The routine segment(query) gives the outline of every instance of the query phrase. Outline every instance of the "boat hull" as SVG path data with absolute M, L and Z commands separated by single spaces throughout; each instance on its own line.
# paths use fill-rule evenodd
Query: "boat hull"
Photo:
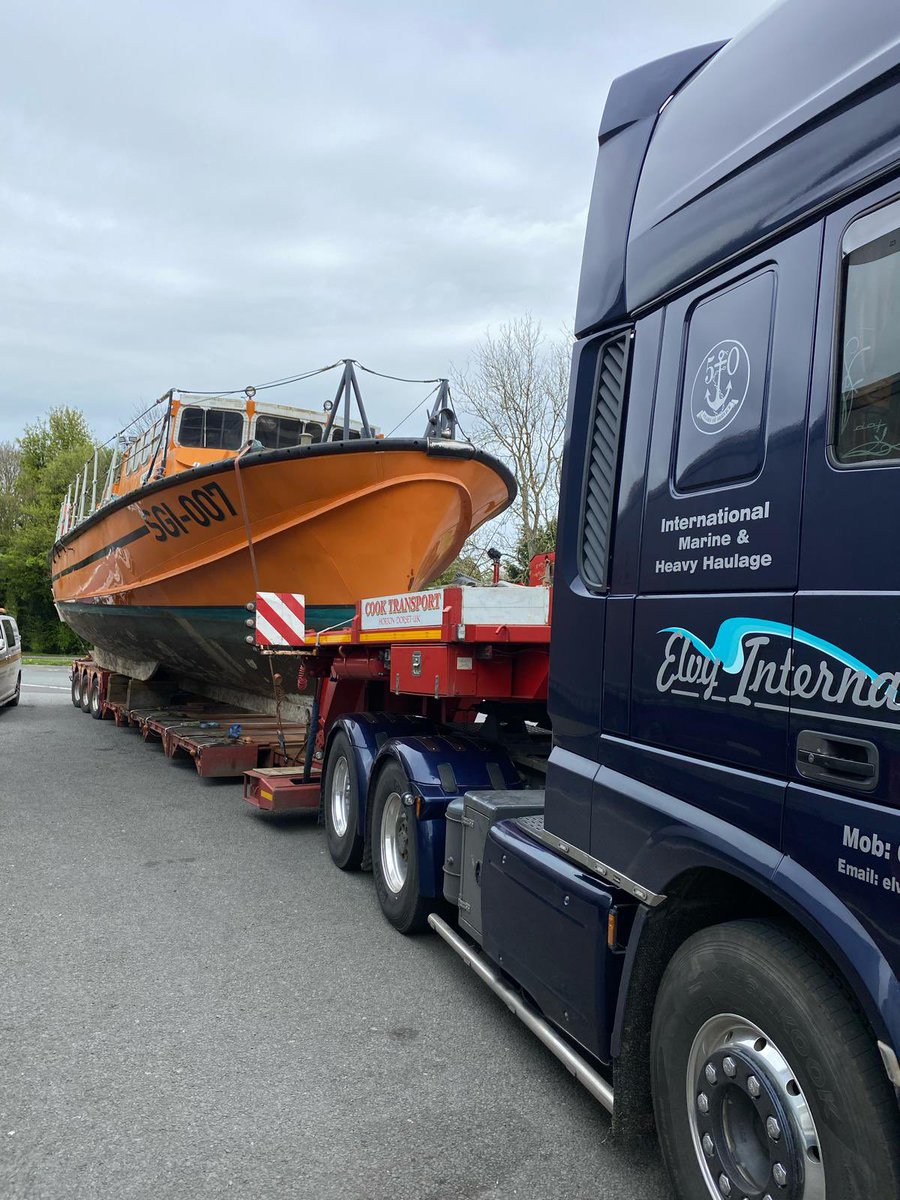
M 53 591 L 60 617 L 91 644 L 128 661 L 152 661 L 177 673 L 254 691 L 270 689 L 269 672 L 246 642 L 248 608 L 257 590 L 302 592 L 306 597 L 308 626 L 320 629 L 344 621 L 359 597 L 421 589 L 454 559 L 469 533 L 510 504 L 515 486 L 505 468 L 488 456 L 457 444 L 405 441 L 338 443 L 256 454 L 167 477 L 111 503 L 56 544 L 50 559 Z

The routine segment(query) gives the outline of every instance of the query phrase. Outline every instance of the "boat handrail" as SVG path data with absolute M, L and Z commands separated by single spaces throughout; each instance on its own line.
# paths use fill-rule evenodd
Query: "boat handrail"
M 438 385 L 386 436 L 390 437 L 434 394 L 435 399 L 429 411 L 424 436 L 427 440 L 456 441 L 460 426 L 451 400 L 449 382 L 446 378 L 414 379 L 378 372 L 348 357 L 315 369 L 254 386 L 218 392 L 202 392 L 170 388 L 112 438 L 96 445 L 91 456 L 80 469 L 67 489 L 60 506 L 56 530 L 57 541 L 117 497 L 116 484 L 136 474 L 141 487 L 166 474 L 172 434 L 172 423 L 176 401 L 183 396 L 208 398 L 209 403 L 243 395 L 248 403 L 261 391 L 292 384 L 342 367 L 341 379 L 334 400 L 324 403 L 326 418 L 321 441 L 329 442 L 336 425 L 342 432 L 342 439 L 358 436 L 368 439 L 382 436 L 368 420 L 355 368 L 379 377 L 400 382 Z M 144 420 L 162 403 L 167 403 L 167 411 L 126 441 L 127 432 Z M 140 461 L 131 466 L 133 447 L 146 438 Z M 100 463 L 109 448 L 110 460 L 101 473 Z M 357 410 L 358 420 L 352 416 L 353 406 Z

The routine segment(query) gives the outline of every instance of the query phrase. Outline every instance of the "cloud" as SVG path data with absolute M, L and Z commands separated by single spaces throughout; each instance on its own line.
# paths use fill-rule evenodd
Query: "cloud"
M 433 377 L 462 362 L 485 327 L 529 310 L 553 331 L 571 322 L 599 117 L 613 76 L 669 51 L 732 33 L 765 6 L 757 0 L 733 0 L 724 19 L 713 0 L 640 0 L 627 9 L 600 1 L 449 3 L 265 0 L 255 2 L 96 0 L 86 5 L 40 1 L 6 7 L 0 31 L 6 52 L 0 90 L 0 217 L 5 233 L 0 259 L 0 439 L 17 436 L 23 422 L 62 402 L 81 406 L 97 432 L 107 437 L 141 399 L 152 400 L 168 387 L 225 388 L 289 374 L 348 354 L 391 374 Z M 418 401 L 415 389 L 367 378 L 367 401 L 379 425 L 388 429 Z M 314 404 L 332 385 L 319 382 L 284 398 Z

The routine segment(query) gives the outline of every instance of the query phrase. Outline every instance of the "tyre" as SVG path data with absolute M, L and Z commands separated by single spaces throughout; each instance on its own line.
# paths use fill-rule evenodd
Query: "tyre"
M 900 1195 L 897 1106 L 872 1035 L 837 979 L 794 932 L 765 921 L 745 920 L 712 927 L 693 935 L 677 950 L 664 974 L 656 1000 L 651 1035 L 651 1074 L 654 1108 L 662 1151 L 680 1200 L 775 1200 L 863 1200 Z
M 411 791 L 406 775 L 398 764 L 390 763 L 380 772 L 372 801 L 372 853 L 373 873 L 380 906 L 387 920 L 401 933 L 408 934 L 424 929 L 433 903 L 419 894 L 419 871 L 416 820 L 412 807 L 405 802 Z
M 82 676 L 80 671 L 75 670 L 72 675 L 71 686 L 71 697 L 73 705 L 77 708 L 81 708 L 81 698 Z
M 83 712 L 88 713 L 90 710 L 90 696 L 92 684 L 92 677 L 88 672 L 84 672 L 81 682 L 80 699 L 80 706 Z
M 88 705 L 90 714 L 94 720 L 102 720 L 104 715 L 101 700 L 101 693 L 100 676 L 95 676 L 90 688 Z
M 348 737 L 342 730 L 335 735 L 330 747 L 326 767 L 323 800 L 327 841 L 330 854 L 335 864 L 342 870 L 357 870 L 362 862 L 364 839 L 359 833 L 359 806 L 356 765 Z
M 6 703 L 6 707 L 14 707 L 19 704 L 21 691 L 21 673 L 18 674 L 15 690 L 12 697 Z

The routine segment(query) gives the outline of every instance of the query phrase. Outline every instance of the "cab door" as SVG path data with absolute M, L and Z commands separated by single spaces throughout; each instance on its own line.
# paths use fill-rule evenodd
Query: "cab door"
M 897 969 L 900 959 L 900 862 L 897 851 L 900 846 L 900 191 L 895 183 L 831 216 L 827 221 L 810 419 L 798 596 L 796 601 L 790 728 L 790 775 L 784 832 L 784 850 L 849 907 Z
M 650 441 L 634 621 L 628 737 L 602 736 L 590 853 L 634 879 L 662 886 L 673 863 L 662 847 L 676 810 L 698 830 L 714 828 L 716 820 L 752 836 L 759 856 L 773 869 L 778 860 L 788 763 L 789 699 L 758 696 L 759 673 L 789 674 L 793 604 L 797 584 L 806 417 L 821 247 L 821 226 L 810 228 L 667 306 Z

